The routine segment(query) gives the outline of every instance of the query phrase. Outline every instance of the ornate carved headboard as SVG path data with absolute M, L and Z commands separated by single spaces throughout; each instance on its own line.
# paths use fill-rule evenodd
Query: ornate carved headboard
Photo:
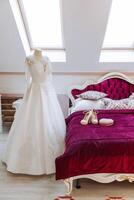
M 126 98 L 130 96 L 134 90 L 134 82 L 127 77 L 123 74 L 121 73 L 116 72 L 112 73 L 109 73 L 104 76 L 97 81 L 87 81 L 82 85 L 77 85 L 70 87 L 69 92 L 69 97 L 71 100 L 73 105 L 75 99 L 79 98 L 77 96 L 77 95 L 83 93 L 83 92 L 92 90 L 97 91 L 103 92 L 107 94 L 108 94 L 108 98 L 115 99 L 115 100 L 120 99 Z

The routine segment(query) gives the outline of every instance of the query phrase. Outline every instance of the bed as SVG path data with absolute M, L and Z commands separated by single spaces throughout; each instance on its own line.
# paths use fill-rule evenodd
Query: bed
M 71 114 L 69 116 L 66 120 L 67 128 L 66 144 L 66 148 L 64 154 L 60 156 L 56 159 L 56 180 L 63 180 L 66 185 L 68 189 L 67 194 L 70 194 L 72 190 L 73 180 L 83 178 L 88 178 L 96 181 L 102 183 L 109 183 L 113 181 L 122 181 L 127 180 L 130 182 L 134 182 L 134 109 L 122 109 L 120 110 L 98 110 L 98 118 L 108 117 L 114 119 L 115 123 L 113 126 L 107 127 L 100 127 L 99 125 L 81 126 L 80 121 L 84 115 L 83 111 L 78 111 Z M 119 73 L 108 73 L 97 81 L 95 82 L 91 81 L 87 81 L 84 85 L 80 86 L 76 85 L 71 87 L 69 91 L 69 97 L 73 106 L 79 94 L 89 90 L 104 92 L 108 95 L 108 98 L 116 100 L 128 98 L 134 91 L 134 84 L 132 80 L 131 80 L 123 74 Z

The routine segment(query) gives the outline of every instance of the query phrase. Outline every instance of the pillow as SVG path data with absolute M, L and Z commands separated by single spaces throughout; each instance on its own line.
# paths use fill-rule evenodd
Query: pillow
M 83 99 L 96 100 L 103 98 L 107 96 L 107 94 L 101 92 L 95 91 L 89 91 L 82 93 L 76 96 L 82 98 Z
M 112 126 L 114 124 L 114 120 L 112 119 L 106 118 L 102 118 L 99 120 L 99 124 L 103 126 Z
M 130 99 L 126 104 L 127 104 L 127 109 L 134 109 L 134 99 Z
M 104 98 L 102 101 L 104 102 L 106 110 L 107 108 L 109 110 L 118 109 L 116 110 L 121 109 L 128 109 L 128 104 L 130 100 L 129 99 L 129 98 L 118 100 L 113 100 L 108 98 Z
M 80 99 L 80 98 L 75 101 L 75 105 L 71 108 L 71 113 L 78 111 L 87 110 L 95 109 L 100 110 L 98 109 L 103 109 L 105 108 L 105 104 L 104 103 L 101 99 L 99 100 L 93 101 L 95 100 L 88 100 Z
M 134 101 L 134 93 L 132 93 L 129 97 L 129 99 L 133 99 Z

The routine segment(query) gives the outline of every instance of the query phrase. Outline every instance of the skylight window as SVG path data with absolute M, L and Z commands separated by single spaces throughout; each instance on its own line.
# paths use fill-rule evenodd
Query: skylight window
M 133 27 L 134 19 L 134 0 L 113 0 L 110 14 L 106 32 L 105 37 L 103 44 L 103 49 L 134 49 L 134 25 Z
M 31 49 L 38 48 L 50 50 L 62 50 L 64 49 L 62 33 L 61 13 L 60 6 L 60 0 L 33 0 L 35 1 L 27 0 L 18 0 L 18 2 L 21 12 L 26 32 L 30 45 Z

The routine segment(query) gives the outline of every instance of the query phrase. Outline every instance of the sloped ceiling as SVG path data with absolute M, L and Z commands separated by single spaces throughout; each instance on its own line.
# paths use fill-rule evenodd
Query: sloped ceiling
M 126 63 L 99 63 L 100 50 L 101 50 L 110 9 L 112 0 L 62 0 L 63 27 L 64 31 L 64 36 L 66 48 L 67 63 L 53 63 L 53 67 L 54 71 L 104 71 L 126 69 Z M 10 5 L 8 0 L 0 0 L 0 28 L 1 26 L 0 35 L 0 71 L 24 71 L 25 52 L 19 34 L 14 18 Z M 131 70 L 133 66 L 133 63 L 128 63 L 127 68 Z
M 8 0 L 0 0 L 0 71 L 22 71 L 24 67 L 25 52 L 24 51 L 17 28 L 12 12 L 10 5 Z

